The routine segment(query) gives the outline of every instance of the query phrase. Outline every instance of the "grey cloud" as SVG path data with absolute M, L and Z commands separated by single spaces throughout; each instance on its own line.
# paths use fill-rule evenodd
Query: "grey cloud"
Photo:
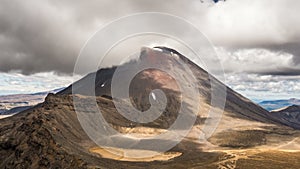
M 58 72 L 72 72 L 72 66 L 75 62 L 76 55 L 77 55 L 82 44 L 81 30 L 77 28 L 71 17 L 64 15 L 63 11 L 59 11 L 55 7 L 50 5 L 47 1 L 15 1 L 13 2 L 4 0 L 0 2 L 2 8 L 0 16 L 0 25 L 6 25 L 1 27 L 0 32 L 0 56 L 1 54 L 0 67 L 0 71 L 8 71 L 16 69 L 20 69 L 25 74 L 43 71 L 49 71 L 54 70 Z
M 65 73 L 72 73 L 77 56 L 81 48 L 91 35 L 105 23 L 122 16 L 137 12 L 150 11 L 162 11 L 166 10 L 171 12 L 175 12 L 183 14 L 188 12 L 184 10 L 178 10 L 178 7 L 188 8 L 190 4 L 183 1 L 174 1 L 169 0 L 161 3 L 161 1 L 151 2 L 147 0 L 121 1 L 102 0 L 100 1 L 92 0 L 87 3 L 82 1 L 36 1 L 32 0 L 24 1 L 19 0 L 15 1 L 2 0 L 0 3 L 0 71 L 20 70 L 25 74 L 29 74 L 44 71 L 55 71 Z
M 282 50 L 274 50 L 266 48 L 260 48 L 240 49 L 236 49 L 216 48 L 219 57 L 224 66 L 225 73 L 242 73 L 240 72 L 248 73 L 252 73 L 264 75 L 276 75 L 293 76 L 300 75 L 300 66 L 295 61 L 296 55 L 286 52 Z
M 287 76 L 299 76 L 300 74 L 300 69 L 284 68 L 278 68 L 278 69 L 270 71 L 254 72 L 252 73 L 258 73 L 262 75 L 272 75 Z
M 7 71 L 18 69 L 27 74 L 45 71 L 54 71 L 64 73 L 71 73 L 78 54 L 85 41 L 96 31 L 106 23 L 114 19 L 130 14 L 140 12 L 150 12 L 152 11 L 170 13 L 184 18 L 188 20 L 198 27 L 213 43 L 219 46 L 234 47 L 239 49 L 277 45 L 283 47 L 285 52 L 292 54 L 291 64 L 283 66 L 293 66 L 291 70 L 285 69 L 283 72 L 287 71 L 298 72 L 296 68 L 300 62 L 300 51 L 299 46 L 300 28 L 300 24 L 297 24 L 300 6 L 300 2 L 289 0 L 285 1 L 279 0 L 275 0 L 271 2 L 258 0 L 229 0 L 215 4 L 208 1 L 202 4 L 200 0 L 183 1 L 181 0 L 156 0 L 152 1 L 146 0 L 92 0 L 88 2 L 67 0 L 66 1 L 54 0 L 37 1 L 31 0 L 22 1 L 22 0 L 11 1 L 7 0 L 0 1 L 0 71 L 9 72 Z M 255 67 L 254 63 L 251 68 L 253 70 L 262 69 L 263 64 L 259 64 Z M 258 71 L 272 74 L 276 67 L 271 69 Z M 230 64 L 234 69 L 238 62 Z M 295 44 L 293 46 L 284 44 Z M 251 70 L 243 70 L 247 72 Z
M 293 62 L 294 64 L 299 66 L 300 69 L 300 42 L 297 43 L 289 43 L 281 45 L 276 45 L 272 47 L 270 47 L 274 50 L 280 50 L 288 52 L 292 54 L 293 54 Z

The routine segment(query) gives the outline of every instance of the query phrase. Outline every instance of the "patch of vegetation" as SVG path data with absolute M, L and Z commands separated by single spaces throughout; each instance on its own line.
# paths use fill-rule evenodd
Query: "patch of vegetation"
M 266 140 L 266 135 L 264 131 L 258 130 L 244 130 L 240 131 L 234 130 L 230 130 L 220 133 L 217 134 L 210 138 L 209 141 L 214 144 L 218 145 L 222 147 L 239 148 L 248 148 L 257 146 L 265 144 Z

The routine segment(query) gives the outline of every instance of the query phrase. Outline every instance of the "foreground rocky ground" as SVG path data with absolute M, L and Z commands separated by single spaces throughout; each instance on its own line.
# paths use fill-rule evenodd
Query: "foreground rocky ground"
M 1 120 L 0 139 L 0 168 L 110 168 L 154 168 L 158 167 L 163 168 L 264 168 L 295 168 L 299 167 L 300 152 L 297 151 L 300 139 L 298 141 L 299 132 L 290 128 L 271 124 L 265 125 L 250 121 L 235 129 L 224 129 L 226 132 L 222 130 L 209 139 L 210 144 L 198 142 L 193 136 L 193 132 L 197 132 L 197 126 L 191 133 L 189 138 L 187 138 L 167 153 L 156 159 L 151 160 L 147 159 L 142 160 L 136 159 L 121 159 L 125 157 L 115 155 L 111 156 L 100 151 L 94 151 L 101 149 L 97 145 L 90 140 L 81 127 L 77 119 L 72 102 L 72 97 L 65 95 L 58 96 L 50 95 L 47 98 L 45 103 L 39 105 L 33 109 L 21 113 L 12 117 Z M 162 132 L 149 127 L 144 127 L 143 130 L 138 130 L 138 127 L 128 127 L 124 126 L 119 128 L 120 132 L 137 132 L 141 134 L 155 134 Z M 104 109 L 104 114 L 109 114 L 116 113 L 113 107 L 109 106 L 113 103 L 107 98 L 98 97 L 98 100 L 100 105 L 108 105 Z M 118 115 L 112 118 L 118 118 Z

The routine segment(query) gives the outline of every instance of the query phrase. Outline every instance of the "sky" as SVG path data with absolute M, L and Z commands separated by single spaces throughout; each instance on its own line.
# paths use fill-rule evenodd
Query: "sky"
M 83 75 L 77 75 L 73 77 L 73 70 L 79 52 L 89 38 L 104 25 L 118 18 L 128 15 L 141 12 L 159 12 L 168 13 L 183 18 L 197 27 L 208 39 L 214 46 L 225 71 L 225 83 L 234 89 L 253 100 L 265 100 L 295 98 L 300 98 L 300 24 L 299 20 L 300 10 L 300 1 L 284 0 L 228 0 L 215 3 L 209 0 L 189 0 L 185 1 L 179 0 L 121 0 L 90 0 L 89 2 L 68 0 L 46 0 L 42 1 L 28 0 L 24 1 L 20 0 L 11 1 L 7 0 L 0 0 L 0 95 L 22 93 L 29 93 L 50 90 L 68 85 Z
M 0 73 L 0 91 L 1 95 L 18 94 L 34 93 L 39 92 L 43 92 L 55 89 L 58 89 L 72 83 L 74 80 L 78 80 L 82 76 L 65 76 L 59 75 L 55 72 L 54 71 L 50 72 L 44 72 L 36 73 L 29 75 L 25 75 L 20 72 L 14 71 L 15 72 L 4 73 Z

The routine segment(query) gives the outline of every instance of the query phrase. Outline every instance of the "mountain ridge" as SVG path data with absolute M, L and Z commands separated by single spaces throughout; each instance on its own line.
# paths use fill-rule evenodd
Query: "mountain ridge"
M 286 99 L 274 100 L 268 100 L 259 102 L 258 104 L 267 110 L 270 111 L 278 109 L 285 107 L 290 106 L 294 104 L 296 105 L 300 105 L 300 100 L 295 98 L 290 98 L 292 99 L 284 100 Z
M 167 152 L 161 154 L 158 159 L 128 159 L 121 155 L 125 150 L 118 147 L 108 147 L 118 153 L 114 155 L 110 154 L 92 141 L 82 127 L 78 119 L 74 104 L 74 99 L 80 103 L 80 111 L 90 114 L 93 107 L 91 100 L 96 99 L 97 107 L 101 108 L 101 113 L 110 126 L 122 134 L 131 134 L 139 136 L 148 136 L 157 135 L 164 132 L 177 118 L 178 107 L 180 99 L 180 95 L 173 79 L 162 72 L 152 69 L 140 72 L 132 81 L 129 90 L 130 102 L 123 102 L 124 109 L 131 105 L 140 110 L 147 110 L 150 105 L 149 93 L 154 89 L 158 88 L 164 91 L 168 100 L 167 105 L 161 116 L 152 122 L 143 124 L 133 123 L 120 114 L 116 108 L 111 93 L 111 81 L 116 68 L 101 69 L 84 77 L 75 83 L 77 88 L 72 89 L 72 85 L 57 94 L 48 94 L 44 102 L 39 104 L 12 117 L 0 120 L 0 168 L 220 168 L 224 167 L 231 168 L 239 167 L 246 168 L 269 168 L 265 164 L 272 162 L 273 166 L 286 167 L 300 167 L 300 164 L 293 162 L 300 157 L 300 153 L 285 152 L 284 150 L 296 149 L 291 143 L 299 144 L 300 132 L 289 127 L 285 126 L 273 119 L 270 113 L 251 101 L 227 87 L 227 98 L 223 115 L 216 129 L 206 142 L 202 142 L 199 138 L 206 121 L 209 117 L 207 112 L 212 108 L 210 104 L 211 87 L 208 73 L 201 68 L 184 57 L 177 57 L 148 48 L 144 52 L 146 57 L 150 55 L 155 58 L 160 58 L 158 62 L 183 75 L 187 75 L 175 59 L 184 59 L 184 63 L 188 65 L 197 79 L 196 87 L 199 91 L 199 103 L 201 107 L 194 125 L 186 137 L 178 144 Z M 94 83 L 97 98 L 91 97 L 92 93 L 86 90 Z M 140 153 L 146 153 L 148 149 L 133 150 Z M 280 160 L 276 157 L 284 157 L 289 154 L 291 158 Z M 171 143 L 173 140 L 161 140 L 161 143 Z M 224 92 L 221 87 L 216 87 L 216 92 Z M 121 66 L 133 66 L 133 62 Z M 213 107 L 219 110 L 220 107 Z

